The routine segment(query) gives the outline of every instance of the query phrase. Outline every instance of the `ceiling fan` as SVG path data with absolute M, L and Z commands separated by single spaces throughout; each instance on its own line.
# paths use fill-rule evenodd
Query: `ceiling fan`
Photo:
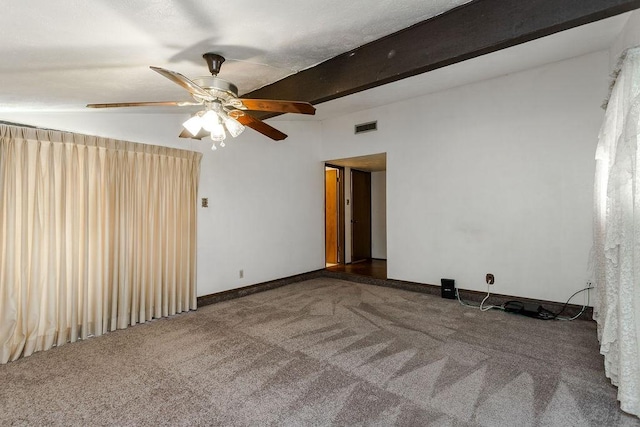
M 250 114 L 246 111 L 263 111 L 277 113 L 315 114 L 315 109 L 309 102 L 259 99 L 250 99 L 239 97 L 237 87 L 232 83 L 217 77 L 225 58 L 215 53 L 209 52 L 202 55 L 205 60 L 212 75 L 190 79 L 179 73 L 162 68 L 151 66 L 150 68 L 187 90 L 191 95 L 194 101 L 172 101 L 87 104 L 91 108 L 141 107 L 154 106 L 191 106 L 202 105 L 204 109 L 196 113 L 189 119 L 183 123 L 184 129 L 179 136 L 183 138 L 201 139 L 209 134 L 214 142 L 212 149 L 216 149 L 215 142 L 219 142 L 223 146 L 227 131 L 234 137 L 238 136 L 246 126 L 276 141 L 284 139 L 288 136 Z

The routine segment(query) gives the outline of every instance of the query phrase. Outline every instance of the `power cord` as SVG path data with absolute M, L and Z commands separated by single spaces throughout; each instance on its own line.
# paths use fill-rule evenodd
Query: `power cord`
M 582 292 L 594 289 L 594 287 L 590 286 L 578 291 L 571 295 L 562 308 L 558 313 L 549 312 L 551 311 L 544 309 L 542 310 L 544 311 L 538 314 L 542 315 L 538 318 L 545 320 L 558 320 L 571 321 L 576 319 L 582 315 L 589 304 L 589 292 L 586 293 L 585 297 L 585 301 L 581 310 L 578 314 L 570 318 L 563 317 L 559 317 L 564 311 L 573 297 Z M 505 310 L 504 304 L 502 305 L 492 305 L 484 306 L 484 304 L 490 295 L 490 286 L 488 283 L 487 288 L 487 294 L 482 301 L 479 306 L 467 303 L 460 298 L 459 289 L 454 289 L 459 303 L 463 306 L 475 308 L 479 309 L 484 312 L 493 309 Z M 510 303 L 515 303 L 518 301 L 510 301 Z
M 483 306 L 486 300 L 489 298 L 490 294 L 490 283 L 487 283 L 487 294 L 480 304 L 479 309 L 484 312 L 494 308 L 497 308 L 497 306 L 490 305 L 483 308 Z
M 578 294 L 582 292 L 587 291 L 594 288 L 593 286 L 589 286 L 578 291 L 571 295 L 558 314 L 554 314 L 554 319 L 560 320 L 571 321 L 576 319 L 583 314 L 589 304 L 589 297 L 590 295 L 588 291 L 585 296 L 585 301 L 581 310 L 578 314 L 570 318 L 560 317 L 558 316 L 563 313 L 572 298 Z
M 484 303 L 490 295 L 489 290 L 488 288 L 487 296 L 483 299 L 483 300 L 480 305 L 473 305 L 463 301 L 460 297 L 458 288 L 455 288 L 455 290 L 456 296 L 460 304 L 464 306 L 469 307 L 480 309 L 482 311 L 487 311 L 491 309 L 499 309 L 503 310 L 505 309 L 501 306 L 489 306 L 483 307 Z M 488 287 L 489 289 L 489 284 Z

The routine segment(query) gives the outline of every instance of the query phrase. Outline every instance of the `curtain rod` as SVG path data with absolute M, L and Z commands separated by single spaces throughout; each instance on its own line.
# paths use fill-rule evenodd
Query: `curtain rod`
M 24 127 L 33 129 L 52 130 L 60 131 L 60 130 L 44 128 L 39 127 L 35 126 L 18 123 L 10 122 L 2 120 L 0 120 L 0 125 L 4 125 L 15 126 Z

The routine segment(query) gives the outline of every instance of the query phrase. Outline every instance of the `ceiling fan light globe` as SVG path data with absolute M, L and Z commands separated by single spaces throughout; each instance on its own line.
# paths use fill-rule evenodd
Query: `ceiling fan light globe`
M 217 126 L 214 126 L 210 132 L 211 132 L 211 138 L 213 141 L 217 141 L 219 142 L 223 141 L 226 137 L 226 133 L 223 125 L 219 123 L 218 122 Z
M 225 125 L 227 129 L 232 137 L 237 137 L 244 131 L 245 127 L 245 126 L 240 123 L 236 120 L 229 117 L 225 120 Z
M 217 127 L 221 126 L 218 115 L 213 111 L 209 110 L 203 115 L 201 120 L 202 128 L 209 132 L 211 132 Z
M 194 137 L 199 133 L 202 128 L 202 119 L 198 115 L 194 115 L 194 116 L 190 118 L 182 124 L 185 129 Z

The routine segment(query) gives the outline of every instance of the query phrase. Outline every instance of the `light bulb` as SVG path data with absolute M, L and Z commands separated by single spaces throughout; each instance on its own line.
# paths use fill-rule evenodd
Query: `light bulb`
M 202 127 L 202 120 L 200 116 L 196 114 L 183 123 L 183 127 L 193 136 L 195 137 L 200 131 Z
M 218 123 L 210 129 L 211 135 L 210 135 L 212 140 L 217 141 L 223 141 L 226 137 L 226 133 L 224 127 L 221 123 Z
M 227 129 L 231 135 L 234 138 L 238 136 L 244 131 L 245 127 L 240 123 L 236 120 L 228 116 L 225 120 L 225 125 Z
M 217 114 L 213 111 L 209 110 L 202 117 L 201 124 L 204 129 L 209 132 L 213 132 L 212 131 L 215 127 L 220 125 L 219 119 Z
M 215 141 L 212 145 L 211 150 L 213 151 L 217 150 L 217 147 L 215 145 Z

